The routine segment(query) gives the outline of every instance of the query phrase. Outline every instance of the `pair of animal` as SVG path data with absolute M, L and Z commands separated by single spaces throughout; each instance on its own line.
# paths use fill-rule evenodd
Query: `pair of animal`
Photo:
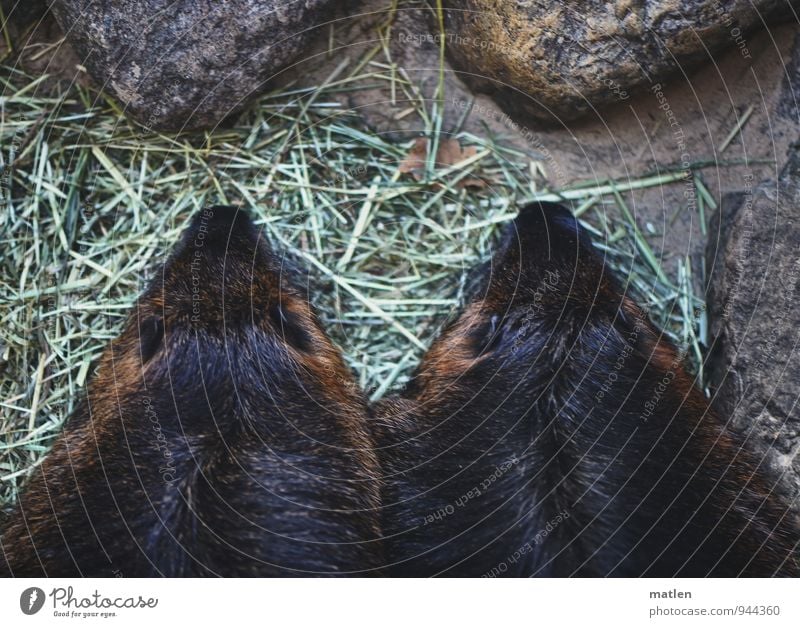
M 680 356 L 631 299 L 574 217 L 563 206 L 541 203 L 526 206 L 507 230 L 467 306 L 430 347 L 410 384 L 396 396 L 369 407 L 282 255 L 271 249 L 243 210 L 217 206 L 198 213 L 168 260 L 136 304 L 120 336 L 107 346 L 87 393 L 43 464 L 35 470 L 1 533 L 0 573 L 18 576 L 204 576 L 372 575 L 423 576 L 797 576 L 800 529 L 796 512 L 781 499 L 744 437 L 728 429 L 682 366 Z

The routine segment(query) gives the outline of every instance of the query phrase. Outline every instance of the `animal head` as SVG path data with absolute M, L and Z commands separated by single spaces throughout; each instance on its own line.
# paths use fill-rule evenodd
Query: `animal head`
M 261 414 L 270 407 L 281 412 L 286 399 L 305 399 L 324 413 L 328 407 L 361 404 L 361 396 L 338 351 L 325 334 L 308 301 L 307 294 L 290 280 L 287 257 L 275 253 L 244 211 L 233 207 L 211 207 L 196 214 L 171 255 L 162 265 L 137 303 L 119 338 L 112 342 L 102 359 L 93 390 L 100 394 L 113 389 L 118 398 L 125 393 L 170 399 L 169 404 L 186 405 L 192 415 L 207 414 L 230 415 L 235 410 L 248 414 L 254 408 Z
M 609 321 L 615 317 L 620 304 L 622 291 L 609 273 L 601 253 L 593 247 L 589 235 L 566 207 L 552 203 L 534 203 L 523 208 L 516 219 L 506 227 L 496 251 L 485 267 L 482 278 L 461 315 L 449 326 L 427 354 L 418 374 L 417 384 L 423 385 L 427 382 L 437 386 L 481 370 L 491 369 L 499 371 L 516 363 L 548 364 L 545 347 L 562 337 L 557 329 L 588 319 L 590 311 L 594 320 L 600 315 Z
M 378 474 L 364 401 L 338 350 L 325 335 L 303 291 L 288 281 L 285 259 L 273 251 L 244 211 L 229 207 L 212 207 L 195 215 L 174 250 L 137 301 L 119 337 L 107 345 L 86 396 L 25 493 L 18 514 L 2 540 L 21 547 L 7 562 L 15 573 L 70 573 L 74 563 L 84 575 L 121 567 L 127 574 L 278 574 L 292 571 L 325 572 L 368 569 L 376 563 Z

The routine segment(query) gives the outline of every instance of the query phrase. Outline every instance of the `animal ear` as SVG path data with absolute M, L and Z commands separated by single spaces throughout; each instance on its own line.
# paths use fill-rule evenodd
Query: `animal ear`
M 156 353 L 162 344 L 164 333 L 164 326 L 163 319 L 159 317 L 147 317 L 139 324 L 139 345 L 142 364 L 146 364 Z
M 311 333 L 309 332 L 301 315 L 284 306 L 279 303 L 275 303 L 269 307 L 269 316 L 276 333 L 278 333 L 282 340 L 295 349 L 304 352 L 311 352 L 313 343 Z

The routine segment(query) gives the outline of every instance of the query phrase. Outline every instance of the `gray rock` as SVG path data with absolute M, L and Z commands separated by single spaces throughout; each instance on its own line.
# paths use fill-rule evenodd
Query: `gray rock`
M 712 345 L 709 359 L 710 383 L 715 392 L 715 406 L 732 420 L 733 427 L 749 433 L 764 455 L 766 465 L 784 476 L 790 495 L 800 499 L 800 345 L 800 178 L 800 147 L 795 147 L 776 181 L 759 182 L 746 178 L 744 190 L 724 197 L 720 212 L 713 219 L 710 227 L 707 263 L 710 279 L 708 299 Z
M 800 34 L 795 36 L 791 57 L 784 65 L 783 77 L 779 99 L 776 111 L 782 117 L 796 124 L 800 124 L 800 102 L 797 101 L 800 97 Z
M 128 114 L 145 127 L 161 130 L 175 130 L 213 127 L 227 116 L 239 110 L 265 89 L 265 82 L 274 77 L 301 55 L 310 37 L 323 28 L 333 3 L 329 0 L 149 0 L 54 0 L 52 9 L 67 38 L 96 82 L 122 104 Z
M 448 51 L 453 65 L 465 73 L 474 89 L 491 94 L 510 113 L 551 123 L 575 119 L 601 106 L 625 101 L 636 88 L 661 82 L 679 70 L 685 71 L 722 48 L 735 45 L 745 57 L 750 55 L 748 33 L 763 24 L 763 20 L 776 20 L 789 13 L 789 6 L 798 6 L 797 0 L 617 0 L 609 3 L 596 0 L 568 0 L 560 2 L 521 0 L 502 2 L 495 0 L 446 0 L 446 29 Z

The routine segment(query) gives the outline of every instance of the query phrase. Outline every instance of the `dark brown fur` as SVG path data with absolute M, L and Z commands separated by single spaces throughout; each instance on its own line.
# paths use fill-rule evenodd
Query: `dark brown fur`
M 242 211 L 216 206 L 198 214 L 167 263 L 137 303 L 120 337 L 107 347 L 85 398 L 41 467 L 32 475 L 10 522 L 3 531 L 0 573 L 17 576 L 120 575 L 218 575 L 369 574 L 383 562 L 380 546 L 378 465 L 361 395 L 336 348 L 322 330 L 304 292 L 288 282 L 284 260 L 272 252 Z
M 686 372 L 674 347 L 656 330 L 609 271 L 602 256 L 566 208 L 537 203 L 524 209 L 509 229 L 490 265 L 482 290 L 432 346 L 407 390 L 374 408 L 384 479 L 383 508 L 390 575 L 636 576 L 797 576 L 800 529 L 796 512 L 775 495 L 775 481 L 765 476 L 760 459 L 749 452 L 747 437 L 728 429 Z
M 235 209 L 214 208 L 198 215 L 162 272 L 140 299 L 121 336 L 107 348 L 84 401 L 44 464 L 36 470 L 3 536 L 0 572 L 17 575 L 259 575 L 371 573 L 386 563 L 386 573 L 401 575 L 797 575 L 798 522 L 795 512 L 778 498 L 743 436 L 728 429 L 694 385 L 675 350 L 646 319 L 566 209 L 533 204 L 515 221 L 490 265 L 482 290 L 433 345 L 405 393 L 375 406 L 374 443 L 361 393 L 308 305 L 307 295 L 287 281 L 288 267 L 260 239 L 247 218 Z

